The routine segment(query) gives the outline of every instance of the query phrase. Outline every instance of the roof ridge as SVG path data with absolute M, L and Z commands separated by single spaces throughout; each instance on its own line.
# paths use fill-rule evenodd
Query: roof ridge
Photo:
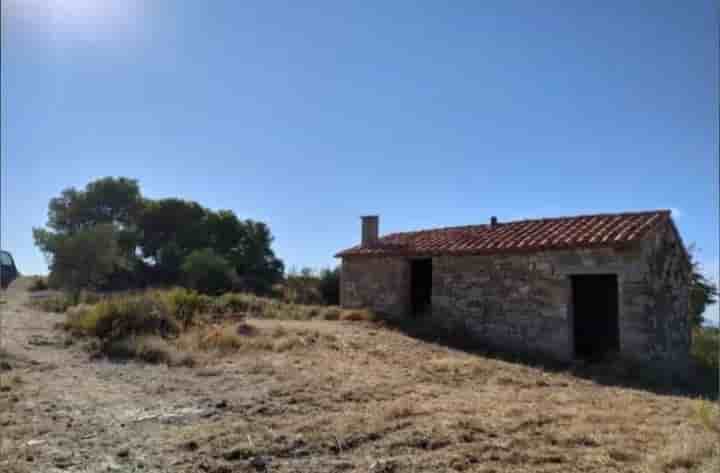
M 521 223 L 540 222 L 547 222 L 561 220 L 600 217 L 619 217 L 658 214 L 664 214 L 671 215 L 671 209 L 658 209 L 656 210 L 632 211 L 613 213 L 609 212 L 605 213 L 591 214 L 570 215 L 554 217 L 534 218 L 506 221 L 499 221 L 497 225 L 504 225 Z M 395 232 L 380 236 L 382 238 L 427 232 L 431 232 L 468 229 L 482 227 L 490 227 L 489 223 L 483 224 L 475 224 L 452 226 L 429 228 L 400 232 Z

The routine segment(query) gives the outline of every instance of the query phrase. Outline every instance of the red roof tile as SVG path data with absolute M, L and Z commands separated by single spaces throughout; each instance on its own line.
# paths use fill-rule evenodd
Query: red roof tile
M 622 246 L 640 240 L 650 231 L 661 223 L 670 220 L 670 210 L 656 210 L 641 212 L 591 215 L 527 220 L 499 223 L 494 227 L 489 224 L 453 227 L 389 234 L 380 238 L 376 243 L 365 247 L 359 245 L 340 252 L 335 257 L 360 256 L 420 255 L 459 254 L 484 254 L 522 252 L 575 248 L 610 247 Z

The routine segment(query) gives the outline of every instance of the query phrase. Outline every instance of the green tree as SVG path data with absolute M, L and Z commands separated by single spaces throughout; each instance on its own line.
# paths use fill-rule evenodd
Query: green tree
M 242 232 L 240 241 L 238 242 L 237 251 L 231 254 L 231 260 L 237 271 L 244 289 L 261 294 L 269 293 L 273 284 L 283 281 L 284 265 L 281 260 L 276 257 L 271 247 L 273 237 L 268 226 L 264 223 L 246 219 L 242 224 Z
M 107 177 L 91 182 L 83 189 L 68 188 L 49 202 L 47 227 L 34 229 L 35 243 L 51 261 L 62 261 L 66 254 L 59 255 L 69 244 L 78 258 L 104 257 L 98 263 L 103 269 L 101 278 L 106 287 L 117 289 L 142 286 L 146 284 L 180 284 L 186 281 L 183 266 L 190 256 L 201 250 L 212 250 L 213 258 L 207 253 L 201 253 L 205 261 L 217 262 L 220 257 L 234 274 L 239 274 L 240 288 L 256 292 L 268 292 L 273 284 L 282 279 L 283 265 L 271 248 L 273 238 L 266 224 L 249 220 L 241 220 L 230 210 L 211 211 L 196 202 L 174 198 L 152 200 L 142 198 L 137 180 Z M 81 255 L 82 249 L 74 245 L 76 239 L 101 226 L 106 234 L 111 234 L 114 269 L 110 270 L 103 264 L 109 259 L 89 247 L 86 255 Z M 51 281 L 60 280 L 60 274 L 53 275 L 51 266 Z M 199 264 L 197 254 L 189 263 Z M 97 286 L 101 283 L 94 279 L 92 285 Z M 58 263 L 58 271 L 64 266 Z
M 147 199 L 139 218 L 138 227 L 142 236 L 139 242 L 139 246 L 143 257 L 150 260 L 157 282 L 172 284 L 179 282 L 182 262 L 192 251 L 208 247 L 208 236 L 204 226 L 208 211 L 195 202 L 172 198 L 151 201 Z
M 116 268 L 125 266 L 127 262 L 119 246 L 115 229 L 111 224 L 100 224 L 93 227 L 77 231 L 69 235 L 60 235 L 41 230 L 35 230 L 36 243 L 43 249 L 48 259 L 51 272 L 51 279 L 60 287 L 67 290 L 77 298 L 82 289 L 101 289 Z
M 691 245 L 688 252 L 692 268 L 690 277 L 689 290 L 689 310 L 691 323 L 696 326 L 701 326 L 703 322 L 703 315 L 708 305 L 717 303 L 718 289 L 717 284 L 710 280 L 702 273 L 702 269 L 700 264 L 696 259 L 695 255 L 696 251 L 694 245 Z
M 219 255 L 213 250 L 209 248 L 193 251 L 184 261 L 182 265 L 182 270 L 183 278 L 187 286 L 200 292 L 207 294 L 218 294 L 230 290 L 237 278 L 234 270 L 225 258 Z
M 340 271 L 339 267 L 332 269 L 325 269 L 320 272 L 320 281 L 319 288 L 325 303 L 331 305 L 338 305 L 340 296 Z
M 65 189 L 59 197 L 51 199 L 49 204 L 48 221 L 47 226 L 57 233 L 64 234 L 71 234 L 98 224 L 111 224 L 120 229 L 128 230 L 133 227 L 142 208 L 143 204 L 138 182 L 134 179 L 106 177 L 89 183 L 83 191 L 72 188 Z
M 64 189 L 60 196 L 49 200 L 47 229 L 33 228 L 34 242 L 49 260 L 51 272 L 49 280 L 68 289 L 82 283 L 97 289 L 104 284 L 110 286 L 117 285 L 119 280 L 131 280 L 131 267 L 138 262 L 136 251 L 139 236 L 136 221 L 143 204 L 138 183 L 134 179 L 106 177 L 89 183 L 83 190 L 72 188 Z M 73 268 L 75 264 L 70 258 L 87 263 L 97 257 L 95 264 L 91 264 L 85 272 Z M 109 245 L 104 252 L 92 242 L 83 250 L 83 243 L 95 237 Z

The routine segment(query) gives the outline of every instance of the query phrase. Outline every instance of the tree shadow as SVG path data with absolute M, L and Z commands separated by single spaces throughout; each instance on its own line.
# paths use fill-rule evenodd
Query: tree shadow
M 414 338 L 487 358 L 536 367 L 552 373 L 564 373 L 602 385 L 628 388 L 648 391 L 656 394 L 717 399 L 720 377 L 717 369 L 693 360 L 688 363 L 670 368 L 664 364 L 623 359 L 617 356 L 609 356 L 596 361 L 560 361 L 539 353 L 522 353 L 512 352 L 499 346 L 489 345 L 487 341 L 469 334 L 464 325 L 460 323 L 453 325 L 446 321 L 440 322 L 428 315 L 410 318 L 381 317 L 382 323 L 389 328 L 394 329 Z

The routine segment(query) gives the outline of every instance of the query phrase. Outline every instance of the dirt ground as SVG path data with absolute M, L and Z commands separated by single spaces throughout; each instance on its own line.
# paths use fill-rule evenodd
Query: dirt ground
M 7 290 L 3 306 L 2 347 L 6 353 L 0 360 L 0 471 L 9 472 L 321 472 L 596 472 L 692 471 L 713 446 L 694 414 L 697 401 L 686 397 L 655 394 L 646 390 L 600 385 L 564 372 L 551 373 L 528 365 L 486 358 L 430 344 L 370 323 L 317 321 L 307 322 L 251 320 L 250 324 L 281 343 L 209 357 L 193 368 L 92 360 L 79 342 L 71 343 L 64 332 L 54 327 L 64 316 L 39 312 L 25 306 L 29 295 L 22 281 Z

